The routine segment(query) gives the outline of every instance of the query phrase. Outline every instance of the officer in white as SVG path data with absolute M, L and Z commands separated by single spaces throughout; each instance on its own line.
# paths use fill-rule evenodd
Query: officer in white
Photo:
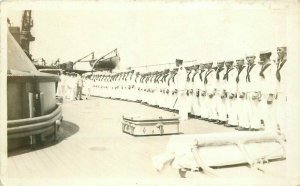
M 185 68 L 182 64 L 183 64 L 183 60 L 176 59 L 176 65 L 178 68 L 177 83 L 178 94 L 178 98 L 179 114 L 180 120 L 183 121 L 188 120 L 188 114 L 186 102 L 186 88 L 187 72 Z
M 287 69 L 286 65 L 287 57 L 287 48 L 284 46 L 277 48 L 277 52 L 278 56 L 276 64 L 277 68 L 276 69 L 276 78 L 277 82 L 276 91 L 276 98 L 275 102 L 276 106 L 276 113 L 277 119 L 276 117 L 276 122 L 280 130 L 280 133 L 284 135 L 286 134 L 286 119 L 287 99 L 287 95 L 286 91 L 287 79 L 286 80 L 287 74 Z

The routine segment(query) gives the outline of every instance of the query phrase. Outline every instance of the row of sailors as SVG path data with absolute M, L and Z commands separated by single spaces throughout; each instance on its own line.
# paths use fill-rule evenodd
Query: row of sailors
M 284 133 L 285 129 L 285 111 L 287 98 L 284 86 L 286 85 L 286 47 L 278 47 L 277 51 L 278 57 L 276 61 L 270 59 L 272 53 L 268 51 L 262 52 L 259 54 L 260 62 L 256 62 L 256 55 L 247 55 L 245 60 L 242 58 L 235 61 L 220 61 L 216 63 L 209 62 L 187 67 L 182 67 L 182 60 L 176 60 L 177 68 L 172 70 L 166 69 L 163 71 L 157 72 L 141 73 L 132 71 L 114 74 L 93 75 L 86 79 L 91 85 L 91 95 L 109 98 L 144 102 L 151 105 L 172 110 L 179 110 L 179 115 L 182 120 L 188 119 L 188 113 L 199 118 L 227 126 L 232 126 L 239 130 L 253 130 L 255 131 L 264 129 L 274 132 L 279 132 Z
M 82 80 L 80 75 L 76 73 L 72 72 L 73 73 L 65 73 L 60 75 L 60 82 L 58 83 L 56 95 L 65 99 L 73 101 L 72 100 L 82 99 L 80 94 L 80 90 L 82 87 Z M 88 88 L 88 84 L 86 84 L 86 88 Z

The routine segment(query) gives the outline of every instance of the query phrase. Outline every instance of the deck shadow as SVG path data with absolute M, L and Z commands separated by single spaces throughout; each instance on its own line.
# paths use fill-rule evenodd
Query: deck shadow
M 74 123 L 67 121 L 63 120 L 60 127 L 59 131 L 57 135 L 57 140 L 54 141 L 52 140 L 47 141 L 42 144 L 38 144 L 34 146 L 28 145 L 25 146 L 8 152 L 8 157 L 19 155 L 30 152 L 34 151 L 39 150 L 50 147 L 59 143 L 75 134 L 79 131 L 80 127 Z

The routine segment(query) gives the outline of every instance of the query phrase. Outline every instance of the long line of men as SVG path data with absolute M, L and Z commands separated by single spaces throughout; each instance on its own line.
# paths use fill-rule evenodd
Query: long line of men
M 145 73 L 136 72 L 132 70 L 126 72 L 114 73 L 106 73 L 95 74 L 86 77 L 85 81 L 90 85 L 89 89 L 84 89 L 85 93 L 91 95 L 114 99 L 119 99 L 139 102 L 173 111 L 179 110 L 179 115 L 182 121 L 188 119 L 188 114 L 197 118 L 205 120 L 229 127 L 235 127 L 236 130 L 249 130 L 253 131 L 262 130 L 266 130 L 283 134 L 285 133 L 285 111 L 287 99 L 286 92 L 286 47 L 277 47 L 277 60 L 271 60 L 272 53 L 269 51 L 260 52 L 258 61 L 255 54 L 246 55 L 245 59 L 241 58 L 234 60 L 220 61 L 216 63 L 211 62 L 205 63 L 200 63 L 196 65 L 183 67 L 182 60 L 176 60 L 177 68 Z

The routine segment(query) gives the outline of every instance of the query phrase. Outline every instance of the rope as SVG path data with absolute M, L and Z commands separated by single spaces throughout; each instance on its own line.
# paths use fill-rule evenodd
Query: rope
M 129 68 L 144 68 L 147 67 L 145 68 L 150 67 L 160 66 L 173 64 L 175 63 L 163 63 L 161 64 L 147 65 L 142 66 L 130 67 Z M 190 63 L 198 61 L 196 60 L 191 60 L 187 61 L 182 62 L 184 63 Z M 126 69 L 127 69 L 127 68 L 123 68 Z

